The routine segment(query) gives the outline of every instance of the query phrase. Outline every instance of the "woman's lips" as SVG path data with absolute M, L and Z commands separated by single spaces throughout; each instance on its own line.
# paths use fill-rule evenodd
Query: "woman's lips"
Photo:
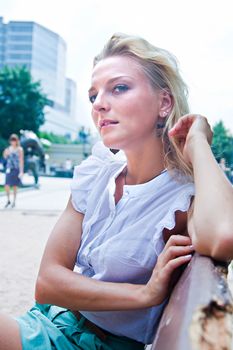
M 99 124 L 99 128 L 101 129 L 107 127 L 115 125 L 119 123 L 120 122 L 109 119 L 102 119 L 104 120 L 100 120 Z

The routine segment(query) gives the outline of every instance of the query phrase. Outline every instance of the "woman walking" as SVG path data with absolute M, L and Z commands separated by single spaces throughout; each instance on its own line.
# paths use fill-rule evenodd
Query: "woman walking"
M 16 204 L 17 188 L 21 184 L 21 180 L 23 175 L 24 163 L 23 149 L 20 145 L 19 139 L 16 134 L 12 134 L 9 139 L 10 146 L 5 149 L 2 156 L 6 159 L 6 168 L 5 189 L 7 197 L 7 202 L 5 208 L 9 206 L 14 208 Z M 13 187 L 13 200 L 11 204 L 10 197 L 10 188 Z
M 210 147 L 212 133 L 206 118 L 199 115 L 190 114 L 187 102 L 187 88 L 180 75 L 174 56 L 165 50 L 155 47 L 141 38 L 116 33 L 108 42 L 100 54 L 95 58 L 89 97 L 92 107 L 92 117 L 102 139 L 93 149 L 92 155 L 75 168 L 71 189 L 71 195 L 66 208 L 54 228 L 45 249 L 36 285 L 36 305 L 24 315 L 15 320 L 0 313 L 0 349 L 9 350 L 141 350 L 153 341 L 162 311 L 170 292 L 171 283 L 177 268 L 190 262 L 194 250 L 221 260 L 233 259 L 233 189 L 215 160 Z M 80 272 L 73 271 L 76 264 Z

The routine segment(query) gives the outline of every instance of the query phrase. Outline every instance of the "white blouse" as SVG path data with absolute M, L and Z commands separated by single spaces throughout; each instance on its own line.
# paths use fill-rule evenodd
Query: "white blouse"
M 83 275 L 99 280 L 111 282 L 123 282 L 138 284 L 146 284 L 150 278 L 158 256 L 164 248 L 164 243 L 162 233 L 164 228 L 172 229 L 175 225 L 175 211 L 181 211 L 186 212 L 190 205 L 190 200 L 194 193 L 194 184 L 186 178 L 175 180 L 167 170 L 147 183 L 136 185 L 125 185 L 123 189 L 123 195 L 119 202 L 115 205 L 114 195 L 115 191 L 115 180 L 126 165 L 126 159 L 122 150 L 115 155 L 99 141 L 93 148 L 91 156 L 75 167 L 73 179 L 71 183 L 71 195 L 73 207 L 84 215 L 82 236 L 76 264 Z M 80 311 L 84 316 L 99 326 L 117 335 L 126 336 L 146 344 L 152 343 L 165 302 L 160 305 L 149 308 L 126 311 Z

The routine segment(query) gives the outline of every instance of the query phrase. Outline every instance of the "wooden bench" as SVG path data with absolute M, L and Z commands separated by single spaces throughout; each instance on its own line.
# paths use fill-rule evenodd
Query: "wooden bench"
M 233 302 L 227 281 L 227 264 L 213 261 L 211 258 L 205 257 L 195 253 L 190 263 L 184 271 L 173 291 L 166 307 L 163 313 L 151 350 L 229 350 L 233 349 L 233 335 Z

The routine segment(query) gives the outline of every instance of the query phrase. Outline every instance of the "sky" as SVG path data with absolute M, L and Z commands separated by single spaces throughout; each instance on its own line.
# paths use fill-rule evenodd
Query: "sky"
M 4 17 L 5 22 L 11 20 L 22 20 L 35 21 L 60 35 L 67 42 L 67 76 L 75 80 L 77 84 L 77 119 L 79 123 L 88 126 L 92 125 L 87 91 L 90 85 L 93 57 L 100 51 L 104 44 L 114 32 L 121 32 L 142 36 L 153 44 L 171 51 L 178 59 L 182 74 L 189 87 L 189 101 L 191 112 L 206 115 L 212 125 L 221 119 L 229 130 L 233 131 L 233 8 L 232 0 L 145 0 L 141 1 L 133 0 L 39 0 L 0 0 L 0 16 Z

